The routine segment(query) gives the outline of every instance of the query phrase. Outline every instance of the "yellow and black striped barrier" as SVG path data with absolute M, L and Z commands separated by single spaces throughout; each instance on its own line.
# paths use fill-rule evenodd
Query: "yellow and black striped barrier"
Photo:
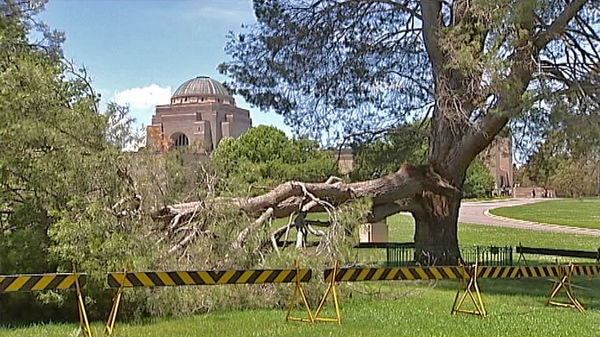
M 57 273 L 55 274 L 32 274 L 10 275 L 0 275 L 0 293 L 11 292 L 25 292 L 51 290 L 75 290 L 78 282 L 80 286 L 84 286 L 86 282 L 86 274 L 62 273 Z
M 335 281 L 339 282 L 344 281 L 354 282 L 355 281 L 372 281 L 395 280 L 429 280 L 452 279 L 459 279 L 468 278 L 469 276 L 464 267 L 453 266 L 451 267 L 408 267 L 386 268 L 340 268 L 337 273 Z M 324 272 L 324 280 L 330 283 L 334 269 L 326 269 Z
M 520 277 L 521 273 L 520 267 L 504 266 L 479 266 L 477 269 L 477 278 L 516 278 Z M 469 275 L 473 275 L 474 271 L 473 267 L 469 267 Z
M 77 303 L 80 323 L 81 333 L 85 336 L 91 337 L 92 334 L 86 312 L 81 288 L 86 284 L 87 275 L 79 273 L 50 273 L 46 274 L 30 274 L 8 275 L 0 275 L 0 293 L 26 292 L 30 292 L 52 290 L 77 290 Z
M 216 271 L 212 270 L 188 271 L 172 271 L 116 272 L 106 274 L 109 288 L 119 288 L 113 300 L 113 305 L 105 327 L 105 333 L 110 336 L 113 332 L 117 314 L 124 288 L 141 287 L 190 286 L 199 285 L 257 284 L 278 283 L 296 283 L 292 302 L 296 301 L 297 293 L 301 296 L 304 305 L 309 315 L 309 319 L 312 323 L 314 320 L 310 312 L 304 291 L 300 284 L 309 282 L 312 276 L 312 269 L 266 269 L 244 270 L 224 270 Z M 285 319 L 292 319 L 291 314 L 292 304 Z
M 337 282 L 345 281 L 349 282 L 364 281 L 405 280 L 431 280 L 454 279 L 465 279 L 470 278 L 473 273 L 473 267 L 452 266 L 448 267 L 433 267 L 407 267 L 385 268 L 339 268 L 336 278 Z M 564 269 L 569 267 L 569 265 L 551 265 L 547 266 L 479 266 L 477 269 L 477 278 L 490 278 L 494 279 L 503 278 L 525 278 L 558 277 L 564 274 Z M 591 264 L 589 265 L 573 265 L 573 270 L 572 275 L 596 275 L 600 274 L 600 265 Z M 324 280 L 330 282 L 333 273 L 333 269 L 326 269 L 324 272 Z
M 556 280 L 550 295 L 549 304 L 573 307 L 583 312 L 583 307 L 576 299 L 572 293 L 570 282 L 571 276 L 582 275 L 592 276 L 600 274 L 600 264 L 568 264 L 566 265 L 522 266 L 476 266 L 418 267 L 374 268 L 345 268 L 324 270 L 324 281 L 329 282 L 340 282 L 402 280 L 430 280 L 457 279 L 463 286 L 464 295 L 459 298 L 460 288 L 455 298 L 452 313 L 459 312 L 471 313 L 483 316 L 486 315 L 478 284 L 479 278 L 496 279 L 525 278 L 538 278 L 551 277 Z M 562 288 L 571 302 L 565 303 L 554 302 L 554 298 Z M 464 310 L 460 308 L 467 296 L 470 297 L 475 307 L 472 311 Z
M 581 275 L 585 276 L 598 275 L 600 274 L 600 265 L 596 264 L 574 264 L 570 265 L 562 265 L 563 269 L 568 268 L 568 269 L 572 268 L 572 274 L 570 275 Z
M 169 271 L 159 272 L 155 271 L 137 272 L 123 272 L 109 273 L 107 279 L 109 287 L 117 288 L 124 287 L 150 287 L 173 286 L 202 285 L 248 284 L 281 283 L 291 283 L 296 281 L 297 275 L 300 282 L 308 282 L 312 276 L 312 270 L 308 269 L 271 269 L 267 270 L 233 270 L 211 271 Z
M 572 276 L 591 276 L 600 274 L 600 265 L 596 264 L 569 264 L 567 265 L 530 266 L 508 267 L 480 267 L 477 271 L 477 276 L 471 278 L 470 284 L 465 292 L 470 293 L 473 288 L 477 294 L 479 291 L 477 284 L 477 278 L 538 278 L 551 277 L 555 280 L 548 300 L 546 304 L 574 308 L 582 312 L 586 310 L 573 294 L 571 279 Z M 564 290 L 569 302 L 560 302 L 555 300 L 555 298 L 561 290 Z M 479 302 L 481 302 L 479 294 Z M 485 310 L 482 314 L 485 315 Z
M 600 274 L 600 265 L 592 264 L 582 264 L 578 265 L 556 265 L 534 266 L 482 266 L 478 268 L 478 278 L 532 278 L 555 277 L 559 277 L 564 274 L 566 269 L 572 268 L 571 275 L 588 275 L 588 276 Z

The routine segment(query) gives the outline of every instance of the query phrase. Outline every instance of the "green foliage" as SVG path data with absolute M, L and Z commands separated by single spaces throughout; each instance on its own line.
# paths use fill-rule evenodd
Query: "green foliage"
M 353 170 L 350 174 L 353 180 L 361 180 L 379 178 L 397 171 L 405 163 L 415 163 L 420 164 L 426 162 L 429 146 L 427 137 L 411 129 L 400 129 L 399 131 L 387 134 L 383 137 L 379 138 L 372 142 L 358 146 L 354 150 L 354 161 Z M 468 168 L 463 188 L 463 198 L 471 198 L 486 197 L 494 186 L 494 178 L 481 158 L 476 158 Z
M 238 194 L 243 192 L 253 185 L 263 186 L 272 186 L 285 181 L 291 180 L 312 181 L 323 181 L 336 172 L 336 165 L 331 153 L 319 149 L 317 143 L 304 138 L 296 140 L 291 140 L 280 130 L 271 126 L 259 126 L 250 130 L 235 140 L 231 138 L 223 139 L 212 155 L 216 170 L 230 187 L 235 187 Z
M 57 55 L 40 46 L 28 44 L 27 38 L 29 15 L 36 12 L 23 3 L 23 9 L 16 4 L 0 8 L 1 33 L 0 62 L 0 159 L 0 212 L 2 216 L 0 240 L 7 245 L 17 242 L 22 246 L 31 248 L 30 256 L 41 256 L 31 266 L 24 266 L 17 256 L 14 261 L 3 261 L 1 272 L 14 271 L 18 262 L 21 268 L 41 272 L 54 270 L 54 266 L 48 259 L 47 248 L 51 245 L 45 231 L 56 220 L 50 212 L 65 209 L 69 199 L 83 190 L 92 188 L 85 179 L 87 166 L 92 161 L 89 154 L 104 150 L 104 119 L 95 112 L 96 97 L 86 90 L 82 79 L 65 79 L 66 67 L 57 60 Z M 30 2 L 36 6 L 38 2 Z
M 124 264 L 140 265 L 144 257 L 151 256 L 139 229 L 140 219 L 130 213 L 120 214 L 111 208 L 121 200 L 132 198 L 134 187 L 127 174 L 126 156 L 120 150 L 127 140 L 125 135 L 131 124 L 125 109 L 112 104 L 105 115 L 98 112 L 98 98 L 83 71 L 74 70 L 71 64 L 63 62 L 60 52 L 61 35 L 36 22 L 32 16 L 44 7 L 41 1 L 9 1 L 0 5 L 0 149 L 0 274 L 72 271 L 74 267 L 92 276 L 87 288 L 89 300 L 93 303 L 107 302 L 103 273 L 108 269 L 120 269 Z M 55 295 L 13 294 L 7 300 L 10 306 L 0 305 L 0 316 L 5 320 L 69 319 L 75 304 L 72 294 L 58 291 Z M 47 39 L 44 45 L 31 43 L 27 36 L 41 33 Z M 91 317 L 99 317 L 106 314 L 106 305 L 92 306 Z M 19 313 L 19 308 L 30 308 L 24 316 Z
M 158 153 L 148 149 L 144 149 L 131 155 L 129 159 L 131 164 L 130 171 L 136 182 L 136 188 L 139 194 L 144 198 L 146 210 L 161 208 L 167 204 L 194 201 L 205 198 L 214 192 L 214 186 L 217 176 L 212 163 L 206 155 L 199 154 L 190 148 L 185 147 L 174 151 L 170 151 L 166 153 Z
M 560 153 L 551 141 L 548 141 L 540 145 L 538 151 L 533 155 L 529 159 L 526 166 L 524 168 L 524 174 L 534 185 L 541 186 L 548 186 L 548 181 L 550 177 L 556 174 Z
M 518 118 L 523 131 L 532 135 L 540 129 L 530 127 L 542 114 L 545 118 L 550 114 L 548 109 L 539 109 L 537 113 L 517 111 L 531 109 L 538 101 L 549 107 L 563 101 L 579 107 L 566 112 L 577 120 L 586 115 L 579 112 L 598 106 L 597 91 L 572 90 L 572 79 L 584 88 L 596 88 L 598 79 L 594 68 L 599 56 L 586 46 L 598 46 L 599 42 L 596 29 L 598 4 L 594 1 L 585 1 L 571 9 L 559 1 L 528 0 L 516 2 L 512 0 L 427 2 L 407 1 L 400 6 L 391 1 L 305 1 L 303 6 L 280 0 L 258 0 L 253 2 L 257 24 L 246 26 L 242 33 L 230 35 L 226 51 L 231 57 L 231 61 L 221 64 L 219 69 L 236 80 L 230 86 L 250 102 L 266 109 L 270 108 L 286 117 L 287 121 L 296 128 L 319 139 L 325 135 L 338 139 L 358 131 L 381 129 L 381 125 L 394 125 L 429 114 L 423 107 L 434 101 L 439 112 L 435 117 L 438 121 L 448 118 L 457 122 L 462 113 L 465 121 L 485 123 L 480 117 L 499 113 L 511 118 Z M 489 100 L 490 96 L 499 95 L 512 102 L 506 112 L 499 100 Z M 568 57 L 569 53 L 578 60 L 567 70 L 559 59 Z M 560 38 L 565 31 L 577 32 L 569 42 Z M 526 69 L 521 65 L 531 59 L 539 62 Z M 441 101 L 450 99 L 449 107 Z M 559 30 L 546 33 L 549 27 Z M 533 47 L 523 51 L 524 46 Z
M 136 150 L 141 146 L 144 135 L 141 128 L 138 130 L 134 129 L 134 125 L 135 119 L 130 114 L 130 110 L 128 106 L 121 106 L 113 102 L 109 102 L 104 113 L 104 116 L 108 124 L 105 134 L 106 139 L 109 144 L 123 150 Z
M 352 180 L 361 180 L 379 178 L 397 171 L 403 163 L 421 164 L 426 163 L 428 147 L 428 141 L 427 137 L 411 129 L 400 129 L 395 132 L 389 133 L 384 136 L 366 144 L 360 144 L 353 149 L 354 156 L 353 171 L 350 173 Z M 408 128 L 412 127 L 407 125 Z
M 285 158 L 289 161 L 293 161 L 297 159 L 286 153 L 291 150 L 290 146 L 291 142 L 283 131 L 271 126 L 260 125 L 243 134 L 237 141 L 230 138 L 230 141 L 223 145 L 232 147 L 223 149 L 230 159 L 239 158 L 238 161 L 246 160 L 252 163 L 269 162 Z M 219 144 L 218 153 L 222 144 Z M 220 157 L 215 154 L 216 160 Z
M 558 163 L 556 173 L 549 177 L 547 186 L 555 190 L 558 196 L 574 197 L 593 196 L 600 196 L 600 160 L 590 160 L 586 158 L 572 160 L 563 160 Z
M 320 241 L 320 246 L 303 249 L 296 249 L 291 246 L 274 253 L 268 236 L 272 230 L 285 223 L 282 218 L 252 232 L 242 248 L 233 248 L 231 243 L 235 241 L 240 231 L 248 226 L 251 220 L 239 214 L 236 209 L 219 209 L 213 208 L 199 209 L 197 223 L 190 223 L 187 227 L 204 226 L 211 229 L 211 235 L 201 236 L 183 252 L 179 251 L 161 256 L 160 260 L 154 263 L 154 268 L 161 270 L 183 270 L 273 268 L 292 268 L 298 260 L 301 268 L 320 269 L 324 266 L 330 266 L 335 260 L 343 264 L 352 262 L 355 255 L 353 247 L 359 239 L 350 233 L 356 233 L 356 228 L 370 207 L 368 200 L 358 200 L 343 207 L 337 215 L 339 221 L 326 237 L 312 237 L 311 240 Z M 219 310 L 267 308 L 285 308 L 287 303 L 281 298 L 290 298 L 293 289 L 287 285 L 264 284 L 266 285 L 248 285 L 217 287 L 193 287 L 182 289 L 158 289 L 150 291 L 143 289 L 132 291 L 132 298 L 126 300 L 126 307 L 131 308 L 131 300 L 144 298 L 143 303 L 137 303 L 138 308 L 144 308 L 147 315 L 154 316 L 181 316 Z M 305 285 L 311 305 L 317 305 L 320 294 L 325 290 L 326 284 L 320 279 Z M 129 310 L 126 315 L 128 318 L 136 315 Z
M 376 129 L 389 122 L 396 123 L 403 120 L 406 112 L 418 107 L 430 97 L 428 87 L 432 77 L 426 59 L 414 42 L 417 37 L 417 32 L 402 30 L 408 34 L 401 38 L 390 32 L 396 32 L 410 23 L 411 18 L 400 10 L 394 10 L 383 4 L 370 4 L 354 1 L 341 4 L 331 1 L 308 4 L 312 10 L 283 1 L 255 1 L 254 8 L 258 24 L 237 35 L 231 35 L 226 50 L 232 57 L 232 61 L 220 66 L 220 70 L 236 80 L 230 86 L 250 102 L 264 108 L 270 108 L 286 117 L 286 121 L 298 129 L 316 139 L 330 138 L 339 139 L 346 133 L 358 130 Z M 407 57 L 406 53 L 411 53 L 412 57 Z
M 595 120 L 598 116 L 593 114 L 588 116 L 582 116 L 580 120 L 547 130 L 544 135 L 544 141 L 538 144 L 536 152 L 530 156 L 526 164 L 521 169 L 532 184 L 538 186 L 555 189 L 558 195 L 575 197 L 596 195 L 600 195 L 600 146 L 598 142 L 599 124 Z
M 467 170 L 467 174 L 463 186 L 463 198 L 480 198 L 488 196 L 491 190 L 494 186 L 494 178 L 490 172 L 490 171 L 484 162 L 481 158 L 477 158 L 471 162 L 471 164 Z

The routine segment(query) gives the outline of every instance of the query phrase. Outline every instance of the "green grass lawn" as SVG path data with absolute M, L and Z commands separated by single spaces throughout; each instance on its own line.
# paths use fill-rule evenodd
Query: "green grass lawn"
M 497 227 L 473 224 L 468 224 L 460 223 L 458 229 L 459 245 L 477 245 L 516 246 L 520 243 L 524 246 L 561 248 L 568 249 L 596 250 L 600 245 L 600 238 L 587 235 L 568 235 L 561 233 L 552 232 L 534 231 L 501 227 Z M 414 234 L 414 222 L 411 216 L 399 214 L 388 218 L 390 241 L 397 242 L 412 242 Z M 600 201 L 596 204 L 600 208 Z
M 529 230 L 461 223 L 458 228 L 459 246 L 466 248 L 473 246 L 508 246 L 515 247 L 519 245 L 531 247 L 565 249 L 595 251 L 600 247 L 600 238 L 595 236 L 566 234 L 554 232 L 534 231 Z M 412 242 L 414 234 L 414 221 L 410 215 L 398 214 L 388 218 L 389 236 L 391 242 Z M 357 255 L 357 259 L 380 262 L 386 259 L 384 249 L 364 249 Z M 548 256 L 527 256 L 527 261 L 537 261 L 545 263 L 557 261 L 556 257 Z M 559 262 L 568 262 L 575 259 L 565 258 L 559 258 Z M 580 260 L 589 263 L 594 261 L 584 259 Z M 515 252 L 514 257 L 518 261 L 518 256 Z
M 545 223 L 570 226 L 576 227 L 600 229 L 600 198 L 591 198 L 587 199 L 569 199 L 551 200 L 532 204 L 510 207 L 497 208 L 490 211 L 492 214 L 512 218 Z
M 452 281 L 374 282 L 341 283 L 341 307 L 343 320 L 342 324 L 285 322 L 285 309 L 263 310 L 238 310 L 214 312 L 197 316 L 175 319 L 165 319 L 134 323 L 117 322 L 115 336 L 141 337 L 236 336 L 433 336 L 451 337 L 456 336 L 600 336 L 600 278 L 581 277 L 574 280 L 576 296 L 588 310 L 584 314 L 571 309 L 545 305 L 551 285 L 550 279 L 491 280 L 485 279 L 480 282 L 484 303 L 489 314 L 486 318 L 463 314 L 451 315 L 450 312 L 456 292 L 457 283 Z M 596 250 L 600 243 L 600 238 L 588 236 L 524 230 L 468 224 L 459 224 L 459 239 L 461 245 L 517 245 L 521 243 L 528 246 L 591 250 Z M 0 337 L 76 336 L 77 324 L 41 324 L 22 328 L 0 328 Z M 413 241 L 414 225 L 412 217 L 400 214 L 388 219 L 391 241 L 404 242 Z M 102 323 L 97 322 L 92 325 L 98 336 L 102 335 Z M 296 316 L 301 316 L 303 312 L 296 310 Z M 330 305 L 328 315 L 333 314 Z

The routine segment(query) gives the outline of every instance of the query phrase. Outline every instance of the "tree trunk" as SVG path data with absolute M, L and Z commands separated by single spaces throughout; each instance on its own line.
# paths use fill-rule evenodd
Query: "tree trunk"
M 432 121 L 433 135 L 430 140 L 429 162 L 432 169 L 436 172 L 446 181 L 457 189 L 462 190 L 468 166 L 481 150 L 477 147 L 465 146 L 465 141 L 470 138 L 469 122 L 466 117 L 473 106 L 467 97 L 461 100 L 462 111 L 454 101 L 463 93 L 467 91 L 467 80 L 459 72 L 443 70 L 437 74 L 437 105 L 434 110 L 434 117 Z M 424 193 L 421 202 L 427 212 L 414 214 L 415 220 L 415 260 L 421 264 L 430 265 L 456 265 L 461 259 L 457 237 L 458 215 L 462 196 L 458 194 L 445 196 L 431 193 Z M 482 149 L 490 142 L 494 135 L 488 138 L 477 145 Z
M 415 232 L 414 236 L 415 246 L 415 261 L 423 265 L 455 265 L 462 260 L 458 246 L 457 227 L 460 204 L 460 197 L 442 197 L 438 195 L 429 194 L 422 197 L 422 202 L 427 203 L 427 208 L 431 211 L 420 213 L 413 213 L 415 220 Z

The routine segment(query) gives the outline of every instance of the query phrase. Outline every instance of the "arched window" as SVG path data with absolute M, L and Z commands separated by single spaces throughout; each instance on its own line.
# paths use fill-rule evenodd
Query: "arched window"
M 173 148 L 177 149 L 189 145 L 189 141 L 188 137 L 184 134 L 180 132 L 176 133 L 174 133 L 171 137 L 171 139 L 173 143 Z

